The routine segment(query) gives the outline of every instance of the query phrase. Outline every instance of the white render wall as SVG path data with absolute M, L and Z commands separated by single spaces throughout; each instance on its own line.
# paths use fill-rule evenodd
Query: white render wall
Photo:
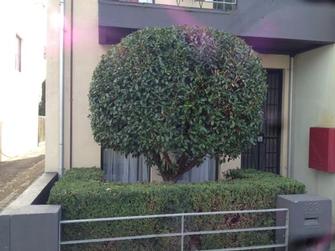
M 321 172 L 308 168 L 309 127 L 335 127 L 335 44 L 316 49 L 297 55 L 294 59 L 293 94 L 292 145 L 292 169 L 291 171 L 292 177 L 304 183 L 307 187 L 309 193 L 325 196 L 333 200 L 333 215 L 335 215 L 335 174 Z
M 29 151 L 37 147 L 38 141 L 38 106 L 41 95 L 41 84 L 45 79 L 46 75 L 44 54 L 45 42 L 46 14 L 42 0 L 12 0 L 1 2 L 0 27 L 1 32 L 0 47 L 0 72 L 1 70 L 0 84 L 0 160 L 4 160 Z M 22 38 L 22 72 L 15 71 L 16 34 Z

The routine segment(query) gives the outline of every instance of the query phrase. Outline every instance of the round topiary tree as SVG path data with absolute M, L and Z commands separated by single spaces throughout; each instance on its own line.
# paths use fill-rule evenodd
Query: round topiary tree
M 249 144 L 254 142 L 262 121 L 262 106 L 266 91 L 266 75 L 259 59 L 252 50 L 244 41 L 232 35 L 209 28 L 181 26 L 183 27 L 148 28 L 132 33 L 110 49 L 102 58 L 93 75 L 89 95 L 91 124 L 95 140 L 103 146 L 125 154 L 138 156 L 142 154 L 146 157 L 148 165 L 157 167 L 164 181 L 174 181 L 180 176 L 202 162 L 205 156 L 222 156 L 235 159 Z

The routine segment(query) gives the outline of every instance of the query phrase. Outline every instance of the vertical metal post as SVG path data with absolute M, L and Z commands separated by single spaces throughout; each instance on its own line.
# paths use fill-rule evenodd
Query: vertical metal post
M 61 0 L 59 1 L 60 13 L 59 42 L 59 175 L 63 177 L 64 171 L 64 43 L 65 21 L 65 0 Z
M 58 235 L 59 233 L 58 244 L 58 251 L 61 251 L 61 244 L 60 246 L 61 240 L 61 222 L 59 222 L 59 227 L 58 225 L 59 231 Z
M 289 210 L 287 210 L 286 213 L 286 217 L 285 224 L 286 228 L 285 231 L 285 250 L 288 251 L 289 237 Z
M 184 215 L 182 215 L 181 218 L 181 251 L 185 250 L 184 249 Z
M 290 57 L 289 72 L 289 99 L 288 106 L 289 104 L 288 113 L 288 135 L 287 160 L 287 170 L 288 168 L 287 175 L 288 177 L 293 178 L 294 175 L 292 165 L 292 161 L 293 157 L 292 152 L 293 148 L 292 145 L 294 144 L 292 136 L 293 116 L 293 94 L 294 70 L 294 57 Z

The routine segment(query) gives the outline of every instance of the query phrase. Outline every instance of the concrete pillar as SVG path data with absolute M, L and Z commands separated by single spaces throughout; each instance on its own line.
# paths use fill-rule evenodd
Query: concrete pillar
M 61 206 L 55 205 L 32 205 L 17 209 L 10 209 L 3 211 L 0 215 L 0 250 L 9 251 L 59 251 L 59 222 L 61 218 Z
M 304 194 L 294 194 L 292 195 L 279 195 L 277 198 L 277 208 L 287 208 L 289 212 L 289 222 L 288 239 L 289 245 L 288 250 L 291 251 L 320 250 L 330 250 L 332 209 L 331 206 L 331 200 L 327 198 L 316 195 Z M 285 225 L 285 216 L 282 214 L 277 214 L 277 226 L 281 226 Z M 280 230 L 276 232 L 277 239 L 277 243 L 283 243 L 285 234 Z M 284 249 L 276 249 L 280 251 Z
M 10 216 L 6 215 L 0 215 L 0 250 L 3 251 L 10 251 Z

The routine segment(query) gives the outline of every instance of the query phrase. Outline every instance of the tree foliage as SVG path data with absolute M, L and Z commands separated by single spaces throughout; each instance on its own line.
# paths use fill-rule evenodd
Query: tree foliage
M 209 28 L 181 26 L 183 27 L 148 28 L 132 33 L 110 49 L 102 58 L 94 72 L 89 94 L 91 124 L 95 140 L 102 145 L 128 155 L 144 155 L 149 165 L 158 167 L 160 173 L 165 181 L 173 181 L 186 172 L 201 163 L 206 155 L 236 158 L 242 150 L 255 141 L 262 121 L 262 106 L 266 91 L 266 75 L 259 58 L 245 42 L 235 36 Z

